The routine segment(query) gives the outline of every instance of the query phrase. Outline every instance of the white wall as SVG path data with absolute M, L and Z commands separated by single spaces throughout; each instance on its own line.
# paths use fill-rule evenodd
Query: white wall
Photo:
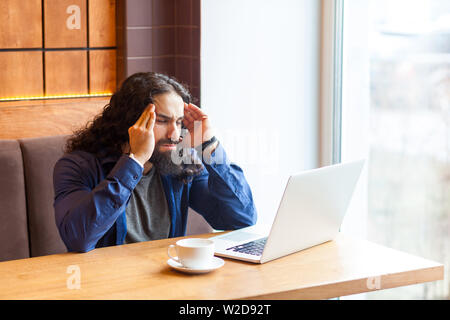
M 368 195 L 369 140 L 368 133 L 369 123 L 370 91 L 369 30 L 370 9 L 368 1 L 352 0 L 346 0 L 344 6 L 344 28 L 343 65 L 342 110 L 342 143 L 341 158 L 342 162 L 366 159 L 365 166 L 358 182 L 341 228 L 342 232 L 355 238 L 365 239 L 367 235 Z M 341 300 L 351 300 L 366 299 L 366 293 L 342 297 Z
M 318 163 L 318 107 L 320 23 L 320 1 L 314 0 L 202 0 L 201 77 L 201 106 L 209 115 L 230 158 L 243 168 L 252 190 L 259 216 L 258 223 L 271 223 L 276 211 L 289 175 L 295 172 L 317 167 Z
M 369 27 L 370 12 L 369 1 L 350 0 L 345 2 L 344 12 L 345 16 L 344 21 L 343 75 L 342 110 L 342 144 L 341 157 L 342 162 L 366 159 L 366 163 L 354 193 L 341 228 L 342 231 L 354 237 L 366 238 L 367 234 L 368 194 L 369 140 L 370 82 Z

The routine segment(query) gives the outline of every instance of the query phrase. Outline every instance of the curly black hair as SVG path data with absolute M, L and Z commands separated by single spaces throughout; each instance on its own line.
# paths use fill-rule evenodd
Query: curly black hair
M 159 94 L 175 92 L 182 98 L 185 103 L 192 103 L 192 98 L 187 88 L 180 83 L 175 78 L 164 74 L 153 72 L 140 72 L 129 76 L 112 96 L 109 103 L 104 107 L 103 112 L 98 115 L 83 128 L 77 131 L 68 139 L 64 151 L 68 153 L 78 150 L 86 151 L 95 155 L 100 158 L 111 155 L 119 156 L 123 153 L 122 146 L 129 141 L 128 129 L 136 122 L 148 105 L 153 102 L 152 97 Z M 183 164 L 184 168 L 183 173 L 179 178 L 185 182 L 190 181 L 189 177 L 200 173 L 204 166 L 197 164 Z

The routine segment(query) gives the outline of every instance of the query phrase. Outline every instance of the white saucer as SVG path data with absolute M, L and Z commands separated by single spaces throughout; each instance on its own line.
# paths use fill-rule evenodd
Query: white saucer
M 200 269 L 196 269 L 190 268 L 185 267 L 181 264 L 172 259 L 168 259 L 167 262 L 168 265 L 176 270 L 187 273 L 196 274 L 198 274 L 207 273 L 217 269 L 223 266 L 225 262 L 224 261 L 223 259 L 217 257 L 213 257 L 212 263 L 210 267 Z

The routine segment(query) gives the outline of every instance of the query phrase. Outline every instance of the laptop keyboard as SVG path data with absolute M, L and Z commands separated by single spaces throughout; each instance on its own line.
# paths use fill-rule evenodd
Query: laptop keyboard
M 236 246 L 225 249 L 227 250 L 231 250 L 235 252 L 245 253 L 247 254 L 254 255 L 258 256 L 262 254 L 264 247 L 266 243 L 267 237 L 266 238 L 262 238 L 257 240 L 246 243 Z

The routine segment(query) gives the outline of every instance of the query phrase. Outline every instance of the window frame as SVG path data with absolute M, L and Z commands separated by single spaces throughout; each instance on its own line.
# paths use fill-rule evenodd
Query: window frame
M 320 144 L 319 165 L 323 166 L 340 163 L 341 162 L 342 128 L 342 78 L 343 56 L 343 28 L 344 0 L 322 0 L 322 10 L 321 55 L 320 114 Z

